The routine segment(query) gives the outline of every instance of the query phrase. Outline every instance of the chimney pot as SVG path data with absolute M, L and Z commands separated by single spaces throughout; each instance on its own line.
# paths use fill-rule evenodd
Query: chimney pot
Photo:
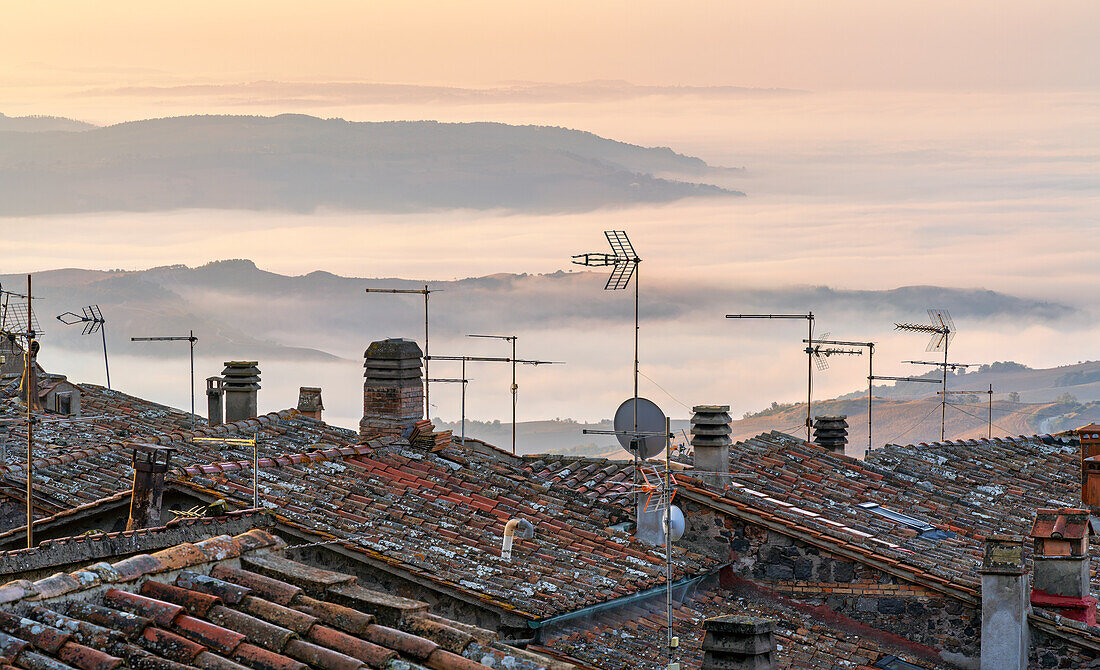
M 364 353 L 364 413 L 360 425 L 360 435 L 364 437 L 377 434 L 400 435 L 409 426 L 423 417 L 423 399 L 422 350 L 415 341 L 401 338 L 392 338 L 371 343 Z
M 170 465 L 171 455 L 176 449 L 154 445 L 143 445 L 139 448 L 133 449 L 132 458 L 134 473 L 131 504 L 127 530 L 133 530 L 161 526 L 161 511 L 165 476 Z
M 302 415 L 321 421 L 321 413 L 324 408 L 321 394 L 323 389 L 316 387 L 300 387 L 297 409 Z
M 838 415 L 836 416 L 815 416 L 814 421 L 814 440 L 816 444 L 832 452 L 843 454 L 848 440 L 848 425 L 846 421 L 846 415 Z
M 212 427 L 220 425 L 224 422 L 224 385 L 221 377 L 214 376 L 207 378 L 207 386 L 206 391 L 208 402 L 208 425 Z
M 702 645 L 704 652 L 701 670 L 773 670 L 776 666 L 773 656 L 776 649 L 773 621 L 757 617 L 734 615 L 727 615 L 704 620 L 703 625 L 705 633 Z
M 225 367 L 223 371 L 223 386 L 225 397 L 225 421 L 228 423 L 255 418 L 258 412 L 258 391 L 261 387 L 259 383 L 260 379 L 260 372 L 257 361 L 229 361 L 224 363 Z
M 1089 538 L 1092 533 L 1092 523 L 1089 510 L 1083 509 L 1038 509 L 1030 536 L 1034 542 L 1032 604 L 1044 607 L 1055 607 L 1064 616 L 1096 626 L 1096 598 L 1091 596 Z
M 700 480 L 715 487 L 724 488 L 728 483 L 728 477 L 722 476 L 729 473 L 729 450 L 732 443 L 731 435 L 729 405 L 701 405 L 693 407 L 693 416 L 691 420 L 691 443 L 694 454 L 694 469 L 706 474 L 697 475 Z

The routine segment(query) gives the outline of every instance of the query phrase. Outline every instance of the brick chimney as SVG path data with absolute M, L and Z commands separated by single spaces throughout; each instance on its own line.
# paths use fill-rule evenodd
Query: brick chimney
M 1088 546 L 1093 527 L 1088 509 L 1039 509 L 1030 535 L 1034 543 L 1033 560 L 1033 578 L 1031 603 L 1036 606 L 1057 609 L 1062 616 L 1096 626 L 1096 600 L 1090 593 L 1090 558 Z
M 220 425 L 224 422 L 224 391 L 223 378 L 215 376 L 207 378 L 207 382 L 206 393 L 208 401 L 208 425 L 212 427 Z
M 845 414 L 835 416 L 815 416 L 814 421 L 814 442 L 820 446 L 832 452 L 843 454 L 848 440 L 848 426 Z
M 1100 508 L 1100 425 L 1090 424 L 1080 428 L 1075 431 L 1079 440 L 1081 452 L 1081 492 L 1083 506 L 1091 508 Z
M 360 435 L 364 437 L 377 434 L 400 435 L 407 427 L 423 418 L 424 408 L 422 365 L 422 350 L 415 341 L 399 338 L 392 338 L 371 343 L 364 353 L 364 413 L 360 425 Z
M 320 420 L 324 408 L 322 403 L 321 388 L 315 387 L 300 387 L 297 409 L 302 415 L 313 419 Z
M 152 445 L 144 445 L 132 450 L 134 474 L 131 505 L 127 527 L 128 531 L 161 526 L 161 512 L 165 475 L 170 465 L 171 456 L 175 449 Z
M 702 645 L 704 652 L 701 670 L 773 670 L 776 666 L 773 656 L 776 649 L 772 621 L 757 617 L 734 615 L 725 615 L 704 620 L 703 625 L 705 633 Z
M 694 453 L 694 470 L 710 473 L 729 473 L 729 451 L 732 444 L 729 409 L 729 405 L 702 405 L 693 407 L 693 416 L 691 420 L 691 443 Z M 700 474 L 697 478 L 710 485 L 722 489 L 729 483 L 728 478 L 719 474 Z
M 257 417 L 258 411 L 258 391 L 260 387 L 260 374 L 257 361 L 230 361 L 224 363 L 225 367 L 223 371 L 223 388 L 225 396 L 225 422 L 230 423 Z
M 1029 647 L 1028 623 L 1029 605 L 1023 554 L 1023 537 L 1018 535 L 995 535 L 986 537 L 981 571 L 982 589 L 981 670 L 1026 670 Z

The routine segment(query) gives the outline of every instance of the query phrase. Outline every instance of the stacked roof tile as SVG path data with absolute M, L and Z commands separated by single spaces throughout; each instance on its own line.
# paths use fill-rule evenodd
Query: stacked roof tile
M 0 653 L 4 666 L 33 670 L 112 670 L 127 666 L 143 670 L 182 670 L 185 666 L 211 670 L 344 670 L 430 668 L 437 670 L 483 670 L 488 666 L 531 670 L 564 666 L 532 654 L 498 644 L 493 633 L 431 615 L 426 604 L 364 589 L 351 576 L 312 568 L 283 558 L 277 550 L 284 544 L 263 530 L 253 530 L 235 537 L 220 536 L 126 559 L 113 564 L 98 563 L 69 574 L 62 573 L 36 582 L 13 582 L 0 587 Z

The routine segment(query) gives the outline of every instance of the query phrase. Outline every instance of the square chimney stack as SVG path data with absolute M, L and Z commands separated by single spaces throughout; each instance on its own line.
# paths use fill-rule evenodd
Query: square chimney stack
M 320 421 L 323 409 L 324 409 L 321 395 L 322 389 L 318 387 L 300 387 L 297 411 L 304 416 Z
M 225 367 L 223 371 L 223 386 L 225 401 L 225 422 L 229 423 L 254 418 L 258 415 L 258 391 L 261 387 L 259 383 L 260 379 L 260 372 L 257 361 L 229 361 L 224 363 Z
M 384 340 L 372 342 L 364 353 L 364 411 L 360 426 L 360 436 L 365 437 L 373 435 L 401 435 L 405 429 L 423 418 L 424 406 L 422 363 L 423 352 L 415 341 L 401 338 L 392 338 Z
M 701 405 L 693 407 L 693 416 L 691 420 L 691 443 L 694 454 L 694 470 L 704 474 L 697 475 L 701 481 L 721 489 L 729 483 L 728 478 L 730 457 L 729 451 L 732 444 L 729 409 L 729 405 Z
M 1080 428 L 1075 431 L 1079 440 L 1081 452 L 1081 494 L 1083 506 L 1092 509 L 1100 508 L 1100 425 L 1090 424 Z
M 1034 543 L 1033 562 L 1033 578 L 1031 603 L 1036 606 L 1058 609 L 1062 616 L 1095 626 L 1097 598 L 1091 596 L 1089 538 L 1092 533 L 1092 523 L 1089 510 L 1085 509 L 1039 509 L 1030 535 Z

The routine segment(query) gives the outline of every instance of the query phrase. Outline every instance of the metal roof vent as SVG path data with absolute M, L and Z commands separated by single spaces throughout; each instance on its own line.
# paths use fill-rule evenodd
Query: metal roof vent
M 848 440 L 848 426 L 845 414 L 835 416 L 816 416 L 814 422 L 814 440 L 816 444 L 830 451 L 843 454 Z

